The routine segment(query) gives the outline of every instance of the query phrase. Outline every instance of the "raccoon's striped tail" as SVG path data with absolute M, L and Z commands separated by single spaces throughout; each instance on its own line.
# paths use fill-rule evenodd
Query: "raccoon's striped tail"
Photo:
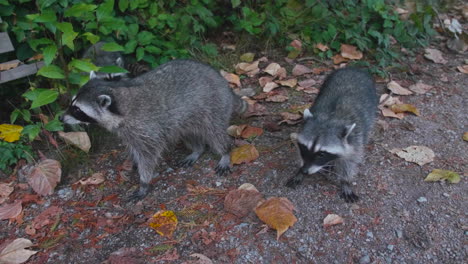
M 234 96 L 233 109 L 233 115 L 237 115 L 240 116 L 247 111 L 248 107 L 248 103 L 237 95 Z

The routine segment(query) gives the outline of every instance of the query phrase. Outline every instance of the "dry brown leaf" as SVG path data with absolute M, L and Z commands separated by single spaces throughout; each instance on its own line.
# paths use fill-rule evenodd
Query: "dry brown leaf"
M 379 107 L 383 116 L 386 117 L 391 117 L 399 119 L 403 119 L 405 114 L 399 113 L 398 114 L 394 112 L 388 108 L 384 107 Z
M 275 95 L 268 96 L 265 100 L 265 101 L 270 102 L 284 102 L 288 100 L 289 99 L 287 95 L 279 94 L 273 94 Z
M 258 127 L 255 127 L 248 125 L 245 127 L 246 128 L 242 130 L 241 135 L 242 138 L 247 139 L 254 137 L 257 137 L 263 134 L 263 129 Z
M 346 59 L 357 60 L 358 60 L 362 59 L 363 55 L 361 51 L 357 50 L 357 47 L 351 45 L 343 44 L 342 43 L 340 50 L 341 52 L 341 56 Z
M 317 84 L 317 81 L 313 79 L 307 79 L 305 80 L 300 81 L 299 80 L 298 85 L 304 88 L 309 88 Z
M 409 95 L 413 94 L 413 92 L 401 86 L 396 82 L 394 81 L 392 81 L 387 84 L 387 88 L 395 94 L 398 95 Z
M 395 104 L 390 106 L 390 109 L 397 114 L 399 113 L 410 112 L 418 116 L 420 115 L 419 110 L 414 106 L 410 104 Z
M 274 78 L 269 76 L 263 76 L 265 77 L 260 77 L 259 79 L 259 83 L 261 87 L 264 87 L 267 83 L 272 82 Z
M 22 211 L 22 204 L 20 200 L 18 201 L 13 202 L 15 203 L 8 204 L 4 204 L 4 205 L 0 207 L 0 220 L 2 220 L 14 218 L 18 216 Z
M 343 218 L 338 215 L 334 214 L 329 214 L 324 218 L 323 222 L 323 226 L 326 227 L 327 227 L 335 225 L 342 224 L 344 222 Z
M 280 80 L 285 79 L 287 77 L 287 73 L 285 68 L 283 67 L 281 67 L 277 72 L 277 73 L 276 77 Z
M 400 97 L 393 97 L 388 94 L 382 94 L 379 100 L 379 103 L 384 105 L 385 106 L 390 106 L 394 104 L 402 104 L 402 103 L 399 98 Z
M 155 230 L 159 235 L 166 237 L 171 238 L 177 226 L 178 222 L 178 220 L 174 212 L 169 210 L 161 210 L 152 216 L 148 221 L 149 226 Z
M 9 70 L 15 68 L 19 66 L 20 61 L 13 61 L 10 63 L 1 63 L 0 66 L 0 71 L 4 71 Z
M 409 162 L 412 162 L 417 164 L 421 166 L 428 163 L 432 162 L 435 156 L 434 152 L 429 148 L 424 146 L 409 146 L 409 147 L 402 149 L 393 149 L 389 151 L 393 153 Z
M 36 216 L 32 222 L 32 227 L 35 229 L 39 229 L 47 225 L 49 225 L 55 222 L 58 215 L 59 215 L 63 213 L 63 209 L 57 206 L 50 206 L 50 207 L 41 212 L 38 216 Z
M 308 94 L 317 94 L 319 93 L 319 89 L 315 87 L 309 87 L 305 88 L 305 87 L 298 86 L 296 89 L 298 91 L 302 91 Z
M 271 75 L 272 76 L 276 76 L 278 71 L 281 67 L 278 63 L 271 63 L 264 69 L 264 73 L 265 72 Z
M 36 54 L 27 60 L 27 62 L 33 61 L 36 60 L 42 60 L 43 58 L 43 54 L 42 54 L 38 53 L 40 54 Z
M 280 125 L 284 123 L 291 125 L 294 125 L 300 123 L 302 120 L 302 115 L 297 113 L 284 112 L 280 113 L 282 119 L 278 124 Z
M 292 73 L 294 76 L 298 76 L 303 75 L 309 73 L 313 72 L 312 71 L 311 69 L 305 66 L 300 64 L 296 64 L 292 71 Z
M 235 148 L 231 151 L 231 164 L 237 164 L 248 163 L 258 158 L 259 154 L 255 146 L 248 144 Z
M 272 197 L 260 203 L 259 203 L 255 209 L 255 211 L 260 220 L 267 224 L 271 228 L 277 230 L 277 241 L 279 237 L 297 222 L 297 218 L 293 215 L 294 205 L 287 198 L 283 197 Z
M 263 88 L 263 92 L 267 92 L 266 93 L 270 92 L 276 88 L 280 86 L 274 82 L 270 82 L 266 84 Z
M 89 137 L 87 133 L 85 132 L 67 132 L 59 131 L 58 133 L 61 138 L 67 143 L 75 146 L 87 153 L 88 153 L 90 148 L 91 148 L 91 142 Z
M 227 131 L 228 135 L 229 135 L 233 137 L 237 138 L 241 137 L 242 133 L 242 131 L 248 126 L 244 124 L 242 125 L 232 125 L 228 127 Z
M 426 93 L 434 87 L 429 85 L 428 85 L 421 82 L 417 82 L 416 84 L 410 86 L 409 89 L 417 94 L 424 94 Z
M 329 51 L 329 47 L 328 46 L 321 43 L 319 43 L 315 45 L 316 48 L 323 52 L 327 51 L 328 49 Z
M 82 185 L 97 185 L 102 183 L 105 181 L 105 177 L 103 173 L 93 173 L 92 176 L 86 179 L 81 180 L 77 181 Z
M 293 79 L 290 79 L 278 81 L 276 82 L 278 83 L 282 86 L 292 87 L 290 88 L 292 88 L 296 86 L 298 82 L 296 78 L 291 78 Z
M 334 64 L 339 64 L 343 62 L 347 62 L 349 60 L 343 57 L 339 54 L 337 54 L 333 56 L 332 59 Z
M 224 205 L 224 209 L 229 212 L 239 217 L 243 217 L 249 214 L 255 207 L 259 201 L 263 199 L 263 195 L 251 184 L 244 184 L 237 189 L 230 191 L 225 198 Z
M 258 60 L 251 63 L 240 63 L 235 66 L 235 69 L 237 74 L 254 73 L 259 72 L 259 68 L 258 67 L 259 62 Z
M 253 103 L 255 104 L 249 104 L 248 107 L 247 111 L 242 115 L 247 118 L 249 117 L 256 116 L 263 116 L 267 114 L 268 112 L 265 106 L 262 105 L 258 103 Z
M 211 259 L 204 255 L 199 253 L 195 253 L 190 255 L 190 257 L 193 257 L 198 259 L 194 261 L 187 262 L 187 264 L 213 264 L 213 261 Z M 184 262 L 183 264 L 185 264 Z
M 14 182 L 9 182 L 11 183 L 0 183 L 0 198 L 4 198 L 4 199 L 8 198 L 10 194 L 14 191 L 14 187 L 13 186 Z M 2 203 L 1 201 L 0 204 Z
M 467 74 L 468 74 L 468 65 L 464 65 L 462 66 L 458 66 L 457 69 L 461 72 Z
M 448 61 L 443 58 L 442 52 L 436 49 L 432 49 L 428 48 L 424 50 L 426 51 L 425 52 L 424 57 L 436 63 L 441 64 L 446 64 L 447 62 Z
M 30 174 L 28 178 L 28 182 L 35 192 L 43 196 L 47 195 L 52 194 L 54 189 L 61 178 L 61 166 L 59 162 L 51 159 L 47 159 L 40 162 L 32 169 Z
M 220 72 L 223 77 L 230 83 L 235 85 L 237 87 L 241 87 L 241 84 L 239 76 L 235 74 L 226 72 L 222 70 Z
M 33 255 L 37 253 L 37 251 L 27 250 L 26 248 L 30 247 L 34 244 L 30 240 L 23 238 L 17 238 L 3 248 L 3 249 L 0 253 L 0 263 L 11 264 L 20 264 L 25 262 Z

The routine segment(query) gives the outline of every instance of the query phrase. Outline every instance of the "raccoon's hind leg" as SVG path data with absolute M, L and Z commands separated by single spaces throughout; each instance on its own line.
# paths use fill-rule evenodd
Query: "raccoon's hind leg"
M 210 133 L 211 135 L 206 136 L 212 136 L 211 138 L 207 138 L 208 143 L 211 149 L 217 154 L 221 155 L 221 158 L 215 168 L 216 173 L 219 175 L 225 175 L 231 171 L 230 164 L 230 152 L 229 154 L 230 146 L 230 139 L 225 131 L 217 133 Z
M 180 162 L 180 166 L 187 167 L 192 166 L 199 158 L 203 153 L 205 149 L 205 146 L 203 142 L 194 137 L 190 137 L 183 140 L 186 147 L 193 151 L 192 152 L 192 153 L 185 158 L 185 159 Z
M 155 150 L 158 153 L 152 153 L 151 158 L 149 158 L 141 153 L 140 152 L 132 151 L 134 161 L 137 166 L 139 177 L 139 188 L 132 193 L 128 198 L 127 196 L 127 201 L 137 201 L 142 199 L 149 193 L 150 189 L 150 182 L 153 177 L 155 165 L 159 159 L 161 151 Z
M 342 159 L 335 161 L 334 167 L 334 171 L 337 175 L 341 191 L 340 197 L 344 199 L 346 203 L 351 203 L 358 202 L 359 198 L 353 191 L 350 183 L 353 177 L 356 172 L 358 163 L 348 160 Z

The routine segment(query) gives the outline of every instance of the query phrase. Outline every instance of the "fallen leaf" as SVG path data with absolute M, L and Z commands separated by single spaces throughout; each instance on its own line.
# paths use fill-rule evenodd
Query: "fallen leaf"
M 249 76 L 249 72 L 250 74 L 259 72 L 259 68 L 258 67 L 259 62 L 258 60 L 251 63 L 240 63 L 236 65 L 235 69 L 237 74 L 243 74 L 247 73 Z
M 309 73 L 313 72 L 312 71 L 311 69 L 305 66 L 300 64 L 296 64 L 292 71 L 292 73 L 294 76 L 298 76 L 303 75 Z
M 9 182 L 11 183 L 0 183 L 0 198 L 4 198 L 4 199 L 8 198 L 10 194 L 14 191 L 14 187 L 13 186 L 14 182 Z M 1 205 L 1 201 L 0 203 Z
M 233 137 L 237 138 L 241 137 L 242 133 L 242 131 L 248 126 L 244 124 L 242 125 L 232 125 L 228 127 L 227 131 L 228 135 L 229 135 Z
M 341 44 L 341 49 L 340 47 L 341 55 L 344 59 L 358 60 L 362 59 L 363 55 L 358 49 L 357 51 L 357 47 L 350 45 L 345 44 Z
M 259 80 L 259 84 L 262 88 L 263 87 L 268 83 L 273 82 L 271 81 L 275 78 L 268 76 L 263 76 L 265 77 L 260 77 Z
M 103 173 L 93 173 L 92 176 L 86 179 L 81 180 L 77 181 L 82 185 L 96 185 L 100 184 L 105 181 L 105 177 Z
M 277 81 L 281 86 L 285 86 L 290 87 L 292 88 L 296 86 L 298 82 L 296 78 L 294 78 L 290 79 Z
M 307 88 L 300 86 L 299 86 L 295 89 L 298 91 L 302 91 L 308 94 L 317 94 L 319 93 L 319 89 L 315 87 L 307 87 Z
M 410 112 L 418 116 L 420 115 L 419 110 L 414 106 L 410 104 L 393 104 L 395 105 L 391 105 L 390 108 L 393 112 L 397 114 L 399 113 Z
M 149 222 L 149 226 L 155 230 L 159 235 L 166 237 L 171 238 L 177 226 L 178 222 L 177 218 L 174 212 L 172 211 L 166 210 L 163 210 L 159 211 L 150 218 L 148 222 Z
M 297 222 L 297 218 L 293 215 L 294 206 L 291 201 L 284 197 L 272 197 L 264 201 L 259 203 L 255 209 L 255 211 L 260 220 L 267 224 L 271 228 L 277 230 L 277 241 L 279 237 Z
M 224 203 L 224 209 L 228 212 L 232 213 L 238 217 L 243 217 L 249 214 L 255 207 L 262 198 L 263 200 L 263 196 L 252 184 L 244 184 L 235 190 L 232 190 L 226 195 Z
M 285 68 L 283 67 L 281 67 L 277 72 L 276 77 L 280 80 L 281 80 L 287 77 L 287 73 Z
M 392 81 L 387 84 L 387 88 L 395 94 L 398 95 L 410 95 L 414 93 L 411 91 L 401 86 L 396 82 L 394 81 Z
M 278 123 L 280 125 L 284 123 L 291 125 L 294 125 L 300 123 L 302 120 L 302 115 L 297 113 L 284 112 L 280 113 L 280 114 L 283 119 Z
M 0 71 L 4 71 L 9 70 L 15 68 L 19 66 L 20 61 L 15 60 L 10 63 L 1 63 L 0 66 Z
M 213 264 L 213 261 L 209 258 L 202 254 L 198 253 L 196 253 L 189 255 L 192 257 L 197 258 L 197 260 L 193 261 L 187 262 L 187 264 Z
M 18 141 L 21 135 L 23 128 L 22 126 L 9 124 L 1 124 L 0 127 L 0 139 L 2 139 L 7 142 L 13 142 Z
M 253 62 L 255 55 L 256 54 L 252 53 L 248 52 L 250 53 L 245 53 L 240 56 L 240 60 L 243 62 L 245 62 L 249 63 Z
M 399 113 L 398 114 L 389 109 L 389 108 L 381 106 L 383 107 L 380 107 L 379 105 L 379 109 L 380 109 L 383 116 L 386 117 L 391 117 L 399 119 L 403 119 L 405 114 Z
M 246 118 L 254 116 L 262 116 L 267 114 L 268 112 L 265 106 L 262 105 L 258 103 L 253 103 L 255 104 L 249 104 L 248 107 L 247 111 L 242 115 Z
M 338 215 L 334 214 L 329 214 L 324 218 L 323 222 L 323 226 L 326 227 L 327 227 L 335 225 L 342 224 L 344 222 L 343 218 Z
M 437 169 L 433 169 L 433 170 L 429 175 L 428 173 L 427 177 L 423 180 L 427 182 L 442 181 L 447 180 L 448 182 L 453 183 L 455 184 L 460 182 L 460 175 L 457 173 L 452 171 L 446 170 Z
M 67 143 L 77 147 L 87 153 L 88 153 L 90 148 L 91 148 L 91 142 L 87 132 L 67 132 L 59 131 L 58 133 L 61 138 Z
M 424 146 L 409 146 L 409 147 L 402 149 L 393 149 L 389 152 L 391 152 L 404 159 L 409 162 L 412 162 L 417 164 L 421 166 L 428 163 L 432 162 L 435 156 L 434 152 L 429 148 Z
M 284 102 L 288 100 L 288 96 L 280 94 L 273 94 L 275 95 L 268 96 L 265 100 L 265 101 L 270 102 Z
M 27 60 L 28 62 L 36 60 L 42 60 L 43 58 L 43 54 L 39 53 L 40 54 L 36 54 Z
M 300 81 L 299 80 L 298 85 L 304 88 L 309 88 L 317 84 L 317 81 L 313 79 L 307 79 L 305 80 Z
M 276 76 L 278 71 L 281 67 L 278 63 L 271 63 L 264 69 L 264 73 L 265 72 L 271 75 L 272 76 Z
M 246 144 L 239 147 L 235 148 L 231 151 L 231 164 L 237 164 L 248 163 L 258 158 L 259 154 L 257 150 L 254 146 L 250 144 Z
M 429 85 L 428 85 L 421 82 L 417 82 L 416 84 L 410 86 L 409 89 L 417 94 L 424 94 L 426 93 L 434 87 Z
M 267 122 L 264 123 L 263 126 L 264 129 L 270 132 L 277 132 L 281 130 L 281 127 L 276 123 L 267 121 Z
M 290 59 L 294 59 L 297 58 L 302 51 L 302 42 L 298 40 L 293 40 L 290 44 L 290 45 L 293 49 L 289 52 L 287 57 Z
M 15 201 L 15 202 L 10 204 L 6 204 L 0 207 L 0 220 L 2 220 L 14 218 L 18 216 L 22 211 L 22 204 L 20 200 L 19 201 Z
M 61 214 L 63 213 L 63 209 L 57 206 L 51 206 L 42 212 L 37 216 L 36 216 L 32 222 L 32 227 L 35 229 L 39 229 L 45 226 L 52 224 L 56 221 L 56 217 Z
M 458 66 L 457 69 L 461 72 L 467 74 L 468 74 L 468 65 L 464 65 L 462 66 Z
M 441 64 L 446 64 L 447 62 L 448 61 L 444 59 L 442 55 L 442 52 L 436 49 L 434 49 L 426 48 L 425 51 L 424 57 L 436 63 Z
M 61 166 L 59 162 L 51 159 L 47 159 L 40 162 L 32 169 L 30 174 L 28 177 L 28 182 L 35 192 L 43 196 L 47 195 L 52 194 L 54 189 L 61 178 Z
M 340 55 L 341 54 L 337 54 L 333 56 L 332 57 L 333 63 L 335 64 L 339 64 L 343 62 L 347 62 L 348 60 Z
M 222 70 L 220 72 L 223 77 L 230 83 L 235 85 L 237 87 L 241 87 L 241 84 L 239 76 L 235 74 L 226 72 Z
M 270 92 L 276 88 L 280 86 L 276 83 L 274 82 L 270 82 L 266 84 L 263 88 L 263 92 L 267 92 L 266 93 Z
M 27 250 L 26 248 L 30 247 L 34 244 L 30 240 L 23 238 L 17 238 L 6 246 L 0 253 L 0 263 L 11 264 L 20 264 L 25 262 L 33 255 L 37 253 L 37 251 Z
M 464 141 L 468 141 L 468 132 L 465 132 L 463 135 L 463 139 Z
M 248 125 L 245 127 L 246 128 L 242 130 L 241 135 L 242 138 L 247 139 L 254 137 L 257 137 L 263 134 L 263 129 L 258 127 L 255 127 Z
M 316 48 L 323 52 L 327 51 L 328 49 L 329 51 L 329 47 L 328 46 L 321 43 L 319 43 L 315 45 Z

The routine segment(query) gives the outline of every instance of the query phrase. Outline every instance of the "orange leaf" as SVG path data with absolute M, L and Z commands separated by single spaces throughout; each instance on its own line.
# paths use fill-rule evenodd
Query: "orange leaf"
M 257 204 L 264 196 L 252 185 L 244 187 L 249 184 L 244 184 L 235 190 L 232 190 L 226 195 L 224 203 L 224 209 L 229 212 L 239 217 L 242 217 L 247 215 L 254 209 Z
M 297 221 L 297 218 L 293 215 L 294 206 L 287 198 L 283 197 L 272 197 L 267 200 L 259 204 L 255 209 L 255 211 L 258 217 L 271 228 L 277 230 L 277 239 L 290 227 L 294 225 Z
M 334 64 L 340 64 L 340 63 L 348 61 L 348 60 L 343 57 L 339 54 L 337 54 L 333 56 L 332 59 Z
M 420 115 L 419 110 L 414 106 L 410 104 L 393 104 L 395 105 L 391 105 L 390 108 L 393 112 L 397 113 L 410 112 L 418 116 Z
M 344 58 L 353 60 L 357 60 L 362 59 L 363 55 L 358 49 L 357 51 L 357 47 L 351 45 L 343 44 L 342 44 L 340 49 L 341 51 L 341 56 Z
M 319 43 L 315 45 L 316 48 L 323 52 L 327 51 L 328 49 L 329 51 L 329 47 L 321 43 Z
M 253 137 L 257 137 L 263 134 L 263 129 L 258 127 L 255 127 L 247 125 L 247 127 L 242 131 L 241 136 L 242 138 L 247 139 Z
M 162 210 L 160 211 L 159 211 L 155 214 L 153 216 L 149 221 L 149 226 L 155 230 L 159 235 L 171 238 L 177 226 L 178 221 L 176 216 L 174 212 L 169 210 Z
M 221 74 L 228 82 L 237 86 L 238 87 L 242 86 L 241 85 L 240 79 L 238 75 L 231 73 L 226 72 L 222 70 L 221 69 Z
M 19 66 L 20 61 L 14 61 L 10 63 L 1 63 L 0 66 L 0 71 L 4 71 L 9 70 L 15 68 Z
M 255 146 L 248 144 L 246 144 L 239 147 L 233 149 L 231 153 L 231 164 L 237 164 L 248 163 L 258 158 L 259 154 Z

